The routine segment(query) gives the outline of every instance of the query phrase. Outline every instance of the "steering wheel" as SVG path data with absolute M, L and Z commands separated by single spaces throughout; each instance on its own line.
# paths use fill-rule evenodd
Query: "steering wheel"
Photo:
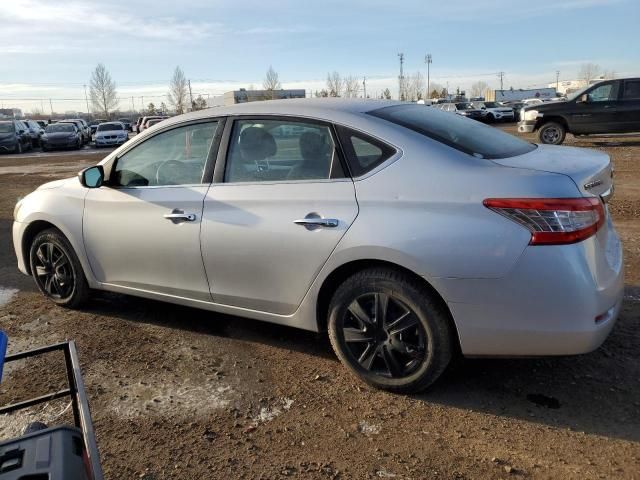
M 158 167 L 156 173 L 156 185 L 160 185 L 175 184 L 175 179 L 180 176 L 181 171 L 184 167 L 182 162 L 175 160 L 169 160 L 161 163 Z M 166 168 L 169 171 L 165 171 Z M 170 169 L 174 169 L 173 171 Z
M 270 170 L 270 163 L 268 158 L 266 158 L 262 160 L 255 160 L 256 168 L 256 173 L 264 172 Z

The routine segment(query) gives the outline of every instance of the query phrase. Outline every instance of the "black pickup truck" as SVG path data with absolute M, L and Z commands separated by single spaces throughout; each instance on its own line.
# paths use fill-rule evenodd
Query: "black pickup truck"
M 520 120 L 517 131 L 524 133 L 538 132 L 541 143 L 558 145 L 563 142 L 567 133 L 578 135 L 626 133 L 640 133 L 640 77 L 602 81 L 588 87 L 572 95 L 565 101 L 544 103 L 523 108 L 520 114 Z

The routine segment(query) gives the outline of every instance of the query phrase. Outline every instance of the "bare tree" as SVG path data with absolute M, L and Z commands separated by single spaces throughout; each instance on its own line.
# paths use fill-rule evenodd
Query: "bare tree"
M 485 96 L 486 91 L 489 89 L 489 85 L 486 82 L 482 81 L 477 81 L 471 85 L 470 93 L 472 97 L 478 97 Z
M 90 97 L 93 110 L 102 113 L 107 120 L 109 117 L 109 112 L 118 106 L 118 102 L 116 86 L 105 66 L 100 62 L 93 72 L 90 83 Z
M 414 101 L 423 99 L 424 93 L 425 83 L 423 75 L 419 72 L 415 72 L 415 73 L 405 78 L 405 84 L 403 89 L 405 100 L 410 101 Z
M 428 96 L 430 98 L 440 98 L 440 94 L 444 87 L 440 84 L 434 81 L 430 82 L 430 87 L 431 91 Z
M 339 97 L 342 95 L 342 91 L 344 86 L 344 82 L 342 78 L 338 72 L 334 70 L 334 72 L 327 75 L 327 79 L 326 83 L 328 92 L 330 97 Z
M 152 102 L 148 104 L 147 109 L 147 114 L 150 115 L 156 115 L 157 111 L 154 103 Z
M 594 79 L 600 75 L 601 69 L 599 65 L 592 63 L 585 63 L 581 65 L 578 75 L 580 79 L 584 79 L 588 85 L 592 79 Z
M 356 98 L 360 89 L 360 81 L 358 77 L 351 75 L 344 78 L 343 83 L 345 92 L 344 93 L 345 98 Z
M 391 99 L 391 93 L 389 89 L 387 88 L 383 91 L 382 96 L 382 98 L 389 100 Z
M 265 77 L 263 81 L 263 89 L 267 91 L 272 99 L 275 98 L 275 91 L 282 89 L 281 84 L 279 80 L 279 76 L 277 72 L 270 66 L 266 73 Z
M 177 66 L 170 81 L 168 97 L 169 102 L 175 110 L 176 114 L 181 114 L 185 112 L 187 104 L 188 88 L 188 83 L 183 71 L 179 66 Z
M 198 97 L 194 100 L 193 105 L 193 109 L 196 110 L 202 110 L 208 108 L 207 100 L 202 97 L 202 95 L 198 95 Z

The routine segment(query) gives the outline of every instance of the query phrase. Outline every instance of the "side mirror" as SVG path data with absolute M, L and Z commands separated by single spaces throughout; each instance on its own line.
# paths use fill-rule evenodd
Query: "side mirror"
M 588 103 L 589 101 L 589 94 L 584 94 L 579 97 L 578 103 Z
M 21 129 L 17 132 L 20 134 L 24 134 L 25 132 L 25 130 L 23 129 Z
M 87 188 L 98 188 L 103 185 L 104 177 L 104 170 L 101 164 L 95 166 L 89 167 L 83 170 L 78 174 L 80 183 Z

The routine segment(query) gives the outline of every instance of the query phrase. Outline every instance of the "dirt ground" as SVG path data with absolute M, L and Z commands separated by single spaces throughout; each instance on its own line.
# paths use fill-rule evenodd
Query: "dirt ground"
M 371 390 L 349 375 L 338 362 L 324 336 L 235 317 L 226 316 L 119 295 L 99 294 L 88 308 L 78 312 L 55 308 L 36 292 L 30 279 L 16 271 L 10 233 L 13 207 L 17 199 L 45 181 L 69 175 L 102 157 L 92 153 L 16 157 L 0 156 L 0 303 L 0 327 L 10 335 L 10 352 L 72 338 L 77 342 L 106 478 L 180 479 L 296 477 L 314 479 L 382 478 L 484 479 L 505 478 L 576 479 L 609 478 L 640 479 L 640 162 L 639 137 L 568 138 L 567 144 L 604 150 L 614 159 L 617 191 L 611 205 L 614 221 L 624 243 L 627 287 L 621 317 L 607 342 L 594 353 L 576 357 L 540 359 L 462 359 L 430 390 L 417 396 L 402 396 Z M 52 357 L 9 370 L 0 390 L 0 404 L 63 387 L 60 358 Z M 23 414 L 0 418 L 0 439 L 12 436 L 31 419 L 59 422 L 69 417 L 66 401 L 57 401 Z

